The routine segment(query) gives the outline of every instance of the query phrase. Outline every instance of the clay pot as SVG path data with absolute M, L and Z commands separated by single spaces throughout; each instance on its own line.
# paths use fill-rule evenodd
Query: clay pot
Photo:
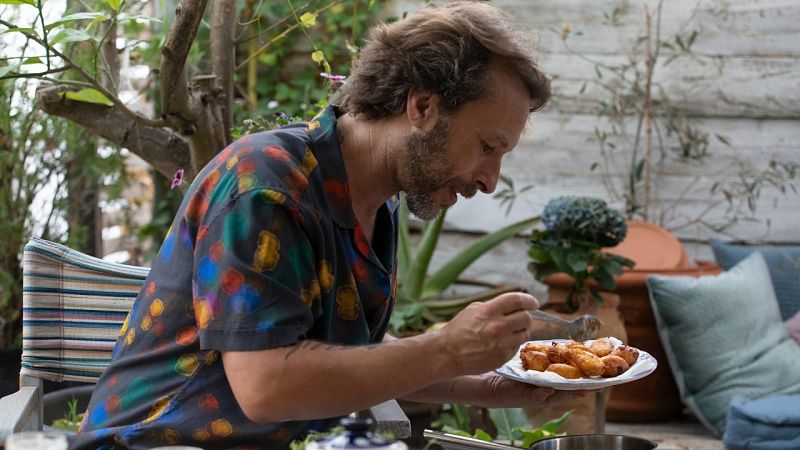
M 613 292 L 619 296 L 619 311 L 624 321 L 628 344 L 646 351 L 658 361 L 658 367 L 652 374 L 642 379 L 611 388 L 611 397 L 607 405 L 607 420 L 620 422 L 658 422 L 678 417 L 682 413 L 683 405 L 662 344 L 658 334 L 646 284 L 646 277 L 653 274 L 672 276 L 689 276 L 718 275 L 722 269 L 711 261 L 699 261 L 695 264 L 690 264 L 684 248 L 677 238 L 662 228 L 646 222 L 628 221 L 628 233 L 624 242 L 605 251 L 627 257 L 637 262 L 634 269 L 626 269 L 623 275 L 614 278 L 618 288 Z M 556 295 L 569 289 L 573 282 L 572 278 L 564 274 L 555 274 L 543 280 Z M 589 283 L 592 288 L 602 290 L 598 284 Z

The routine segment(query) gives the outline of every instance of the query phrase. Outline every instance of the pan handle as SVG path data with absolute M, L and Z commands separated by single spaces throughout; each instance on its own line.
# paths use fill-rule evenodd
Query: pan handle
M 508 445 L 485 441 L 477 439 L 455 435 L 434 430 L 424 429 L 423 436 L 427 439 L 433 441 L 433 440 L 447 450 L 473 450 L 477 449 L 488 450 L 518 450 L 521 448 Z

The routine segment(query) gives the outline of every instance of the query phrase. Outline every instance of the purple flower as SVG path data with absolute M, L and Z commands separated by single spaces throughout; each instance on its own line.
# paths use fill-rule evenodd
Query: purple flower
M 325 72 L 323 72 L 319 75 L 330 80 L 332 83 L 337 84 L 344 84 L 346 80 L 346 76 L 342 75 L 338 75 L 332 74 Z
M 174 189 L 182 184 L 184 175 L 184 169 L 180 168 L 176 172 L 172 181 L 170 189 Z

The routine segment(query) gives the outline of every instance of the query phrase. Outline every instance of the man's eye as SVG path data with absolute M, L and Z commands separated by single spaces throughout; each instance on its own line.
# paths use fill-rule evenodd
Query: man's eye
M 490 154 L 494 151 L 494 147 L 490 145 L 486 142 L 485 141 L 481 141 L 482 149 L 483 153 L 486 154 Z

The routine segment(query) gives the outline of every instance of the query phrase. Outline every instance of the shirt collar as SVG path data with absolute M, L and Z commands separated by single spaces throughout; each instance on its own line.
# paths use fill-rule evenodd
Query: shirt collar
M 308 132 L 311 138 L 313 152 L 318 161 L 323 180 L 323 186 L 329 202 L 332 217 L 339 227 L 354 229 L 356 222 L 351 200 L 346 172 L 336 128 L 337 118 L 341 113 L 336 106 L 330 105 L 307 124 Z
M 329 105 L 306 125 L 312 141 L 313 152 L 318 160 L 323 179 L 325 191 L 328 197 L 332 215 L 337 224 L 342 227 L 353 229 L 356 222 L 349 190 L 347 175 L 342 155 L 341 148 L 336 129 L 337 118 L 343 114 L 336 105 Z M 395 194 L 384 203 L 389 212 L 393 215 L 397 209 L 400 203 L 399 195 Z

